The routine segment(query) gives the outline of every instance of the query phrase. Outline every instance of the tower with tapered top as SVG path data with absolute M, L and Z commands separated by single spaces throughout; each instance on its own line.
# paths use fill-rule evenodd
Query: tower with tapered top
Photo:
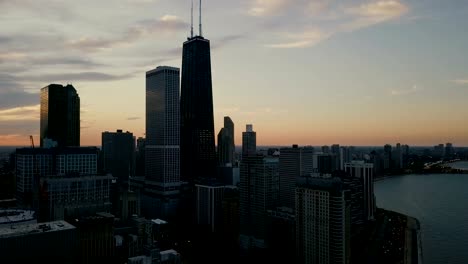
M 183 45 L 183 47 L 180 112 L 181 111 L 181 143 L 180 147 L 181 153 L 181 180 L 186 182 L 193 183 L 202 181 L 206 179 L 212 179 L 216 177 L 216 160 L 214 126 L 212 82 L 211 71 L 210 41 L 202 36 L 201 9 L 201 0 L 200 0 L 199 33 L 198 37 L 193 35 L 193 18 L 191 28 L 191 35 Z

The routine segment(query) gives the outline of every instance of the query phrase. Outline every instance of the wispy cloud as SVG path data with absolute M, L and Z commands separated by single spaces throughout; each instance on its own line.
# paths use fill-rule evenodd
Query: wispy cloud
M 39 81 L 49 83 L 64 81 L 66 82 L 89 81 L 94 81 L 98 82 L 103 81 L 110 81 L 126 79 L 133 77 L 134 75 L 133 73 L 127 74 L 117 75 L 98 72 L 82 72 L 78 73 L 74 73 L 52 74 L 48 74 L 32 76 L 22 76 L 18 78 L 23 78 L 29 81 Z
M 337 1 L 327 0 L 319 0 L 310 2 L 302 0 L 296 1 L 271 1 L 253 1 L 256 5 L 265 7 L 259 9 L 265 12 L 258 12 L 257 16 L 268 17 L 272 20 L 278 20 L 278 23 L 273 23 L 268 24 L 269 32 L 275 32 L 279 28 L 278 24 L 287 29 L 282 29 L 281 38 L 277 43 L 264 45 L 267 47 L 274 48 L 299 48 L 310 47 L 335 35 L 340 33 L 353 31 L 385 22 L 398 19 L 409 11 L 409 6 L 398 0 L 388 0 L 368 1 L 364 3 L 361 1 L 355 1 L 337 4 Z M 291 18 L 291 23 L 279 23 L 279 20 L 284 21 L 283 17 L 275 17 L 274 15 L 279 13 L 286 14 Z
M 103 38 L 83 37 L 68 42 L 66 46 L 76 49 L 90 52 L 102 50 L 111 48 L 115 46 L 127 44 L 134 42 L 146 35 L 156 34 L 168 34 L 183 30 L 188 28 L 188 24 L 178 17 L 173 15 L 165 15 L 158 19 L 149 19 L 140 21 L 125 31 L 121 37 L 113 38 Z
M 320 31 L 319 29 L 314 29 L 316 30 L 312 30 L 299 34 L 284 34 L 284 38 L 290 39 L 288 41 L 280 43 L 274 44 L 268 44 L 264 46 L 274 48 L 300 48 L 309 47 L 315 45 L 331 36 L 331 35 L 325 32 Z
M 128 117 L 127 120 L 130 121 L 134 121 L 139 120 L 142 118 L 140 117 Z
M 8 109 L 0 110 L 0 121 L 14 121 L 35 120 L 39 120 L 39 115 L 40 105 L 32 105 L 34 106 L 29 106 L 17 107 Z
M 254 0 L 249 8 L 248 13 L 249 15 L 254 16 L 260 17 L 267 16 L 275 15 L 277 14 L 289 4 L 294 1 L 282 0 Z
M 457 80 L 452 80 L 452 82 L 460 85 L 468 85 L 468 79 L 455 79 Z
M 358 6 L 345 9 L 345 13 L 354 17 L 352 20 L 341 25 L 341 29 L 347 31 L 351 31 L 362 28 L 367 27 L 401 17 L 401 16 L 409 11 L 409 7 L 401 2 L 396 0 L 382 0 L 379 1 L 362 4 Z
M 423 91 L 424 89 L 425 88 L 415 85 L 414 86 L 408 89 L 396 90 L 391 90 L 390 93 L 393 96 L 399 96 L 412 94 Z

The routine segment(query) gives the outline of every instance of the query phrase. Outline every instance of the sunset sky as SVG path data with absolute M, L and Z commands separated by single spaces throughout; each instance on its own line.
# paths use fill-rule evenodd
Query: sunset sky
M 399 142 L 411 145 L 432 145 L 451 141 L 457 146 L 468 146 L 468 2 L 464 0 L 345 0 L 204 0 L 203 5 L 203 34 L 211 40 L 214 102 L 216 135 L 222 126 L 223 116 L 230 115 L 236 126 L 236 144 L 241 145 L 241 134 L 247 123 L 253 123 L 259 145 L 317 145 L 338 143 L 342 145 L 380 145 Z M 85 0 L 75 1 L 47 0 L 0 0 L 0 145 L 29 145 L 29 134 L 39 136 L 39 90 L 50 83 L 73 84 L 81 97 L 81 145 L 101 145 L 101 132 L 119 129 L 133 132 L 136 137 L 145 135 L 145 72 L 161 65 L 181 67 L 181 48 L 190 31 L 190 0 Z

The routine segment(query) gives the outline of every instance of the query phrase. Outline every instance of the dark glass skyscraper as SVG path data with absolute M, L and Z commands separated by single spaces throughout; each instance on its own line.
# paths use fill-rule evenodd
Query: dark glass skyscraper
M 200 36 L 196 36 L 188 39 L 183 45 L 181 96 L 181 143 L 180 147 L 181 151 L 181 181 L 193 182 L 204 179 L 215 178 L 216 172 L 216 159 L 215 142 L 211 69 L 210 46 L 210 41 Z
M 41 147 L 45 147 L 50 144 L 50 140 L 55 141 L 59 147 L 72 146 L 80 146 L 80 99 L 77 92 L 73 86 L 71 85 L 64 86 L 56 84 L 51 84 L 41 89 L 41 103 L 40 138 L 40 143 Z
M 103 167 L 104 171 L 112 173 L 113 176 L 118 179 L 119 183 L 127 182 L 129 177 L 130 176 L 134 176 L 135 168 L 135 140 L 133 134 L 128 131 L 124 133 L 121 129 L 116 132 L 102 132 L 102 143 Z
M 227 164 L 233 164 L 234 162 L 235 149 L 234 138 L 234 124 L 230 117 L 226 116 L 224 119 L 224 126 L 218 134 L 218 162 L 220 166 L 224 166 Z

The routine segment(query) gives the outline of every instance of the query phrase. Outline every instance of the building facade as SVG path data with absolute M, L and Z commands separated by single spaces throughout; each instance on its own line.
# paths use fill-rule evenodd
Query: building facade
M 39 187 L 40 178 L 49 177 L 60 177 L 74 175 L 97 175 L 98 148 L 92 147 L 69 147 L 67 148 L 51 149 L 35 148 L 24 148 L 16 150 L 16 172 L 17 198 L 19 203 L 25 206 L 32 204 L 33 194 Z
M 216 177 L 216 156 L 214 126 L 213 101 L 211 69 L 210 41 L 201 36 L 196 36 L 188 39 L 183 45 L 182 69 L 180 110 L 181 116 L 181 177 L 183 181 L 190 182 L 199 182 L 200 179 L 211 179 Z
M 256 155 L 256 132 L 253 131 L 253 125 L 249 124 L 250 125 L 246 125 L 246 131 L 242 133 L 242 157 L 252 155 Z
M 299 178 L 311 175 L 314 171 L 313 156 L 315 150 L 311 147 L 300 148 L 296 145 L 293 145 L 292 148 L 283 148 L 280 150 L 279 165 L 280 189 L 280 194 L 281 206 L 287 207 L 293 209 L 295 205 L 295 193 L 296 183 Z
M 128 178 L 135 175 L 135 140 L 133 134 L 128 131 L 124 133 L 121 129 L 114 132 L 102 132 L 102 142 L 103 170 L 107 173 L 111 173 L 113 177 L 117 178 L 119 183 L 128 182 Z
M 146 130 L 145 177 L 147 181 L 151 181 L 161 194 L 167 191 L 172 191 L 180 187 L 180 122 L 179 99 L 179 68 L 163 66 L 150 71 L 146 72 Z
M 55 146 L 55 142 L 58 147 L 74 146 L 80 146 L 80 99 L 78 94 L 74 87 L 71 85 L 64 86 L 56 84 L 51 84 L 41 89 L 40 118 L 40 147 L 46 147 Z
M 244 156 L 240 167 L 240 184 L 239 188 L 240 198 L 240 245 L 243 250 L 248 250 L 256 248 L 265 248 L 267 210 L 277 208 L 279 201 L 279 158 L 265 157 L 260 155 Z
M 218 134 L 218 165 L 225 166 L 229 164 L 234 165 L 235 154 L 234 131 L 234 124 L 231 119 L 231 118 L 226 116 L 224 119 L 224 126 Z
M 374 169 L 373 164 L 369 163 L 365 163 L 364 161 L 353 161 L 353 162 L 345 164 L 345 171 L 353 177 L 360 179 L 362 183 L 363 194 L 364 210 L 364 216 L 365 220 L 374 220 L 374 215 L 376 208 L 375 202 L 374 187 L 374 180 L 373 173 Z
M 349 219 L 350 215 L 349 208 L 346 203 L 343 185 L 339 178 L 310 178 L 297 186 L 296 193 L 296 209 L 295 213 L 296 225 L 296 244 L 297 256 L 296 263 L 319 263 L 342 264 L 348 263 L 350 255 Z

